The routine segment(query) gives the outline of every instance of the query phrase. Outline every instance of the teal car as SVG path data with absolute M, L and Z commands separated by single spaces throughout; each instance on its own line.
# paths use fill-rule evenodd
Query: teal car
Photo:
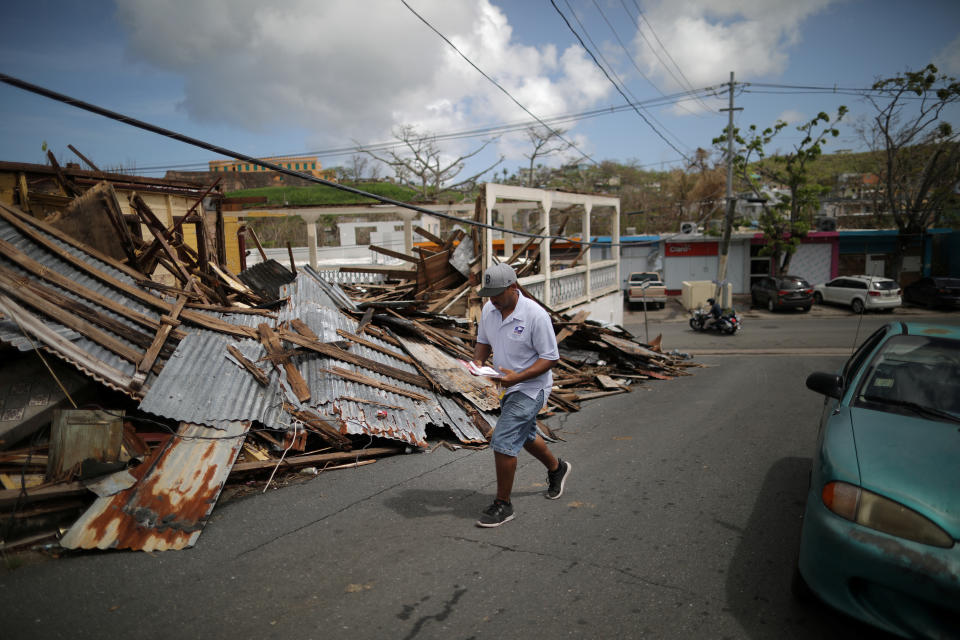
M 810 479 L 793 586 L 794 595 L 802 599 L 814 596 L 836 609 L 890 633 L 905 637 L 960 638 L 960 347 L 960 328 L 892 321 L 864 340 L 839 373 L 812 373 L 805 382 L 808 388 L 826 397 Z

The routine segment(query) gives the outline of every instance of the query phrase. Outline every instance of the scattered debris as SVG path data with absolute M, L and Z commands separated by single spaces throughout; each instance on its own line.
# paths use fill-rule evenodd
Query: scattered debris
M 283 474 L 304 479 L 332 470 L 368 464 L 385 455 L 429 450 L 427 428 L 436 429 L 442 445 L 450 449 L 484 447 L 495 426 L 499 392 L 491 380 L 468 374 L 457 360 L 471 358 L 482 300 L 477 296 L 482 237 L 458 229 L 443 239 L 417 227 L 424 240 L 415 257 L 374 246 L 370 250 L 402 260 L 402 267 L 350 267 L 345 270 L 377 274 L 380 284 L 331 285 L 308 267 L 291 270 L 271 260 L 234 276 L 222 255 L 222 225 L 209 224 L 206 201 L 217 185 L 186 187 L 92 171 L 64 170 L 55 165 L 39 179 L 19 179 L 0 201 L 0 376 L 18 380 L 0 393 L 0 549 L 57 537 L 64 548 L 182 549 L 194 545 L 225 484 L 268 486 L 285 482 Z M 679 354 L 662 354 L 659 343 L 643 345 L 624 329 L 592 322 L 584 311 L 567 316 L 549 310 L 561 349 L 552 395 L 541 417 L 578 410 L 583 401 L 628 392 L 639 383 L 685 375 L 693 364 Z M 140 193 L 147 190 L 185 189 L 196 197 L 184 215 L 164 222 Z M 528 241 L 510 258 L 521 274 L 537 272 L 540 246 Z M 186 225 L 196 225 L 193 245 L 183 233 Z M 544 422 L 538 423 L 546 438 L 558 439 Z

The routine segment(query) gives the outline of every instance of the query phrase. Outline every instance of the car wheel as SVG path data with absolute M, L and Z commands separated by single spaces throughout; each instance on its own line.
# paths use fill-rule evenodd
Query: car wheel
M 775 309 L 775 305 L 772 297 L 767 299 L 767 307 L 768 311 L 773 312 Z
M 813 300 L 815 304 L 823 304 L 823 298 L 821 293 L 816 291 L 813 295 Z
M 859 298 L 855 298 L 851 303 L 851 307 L 852 311 L 856 314 L 862 314 L 864 310 L 864 306 L 863 302 Z

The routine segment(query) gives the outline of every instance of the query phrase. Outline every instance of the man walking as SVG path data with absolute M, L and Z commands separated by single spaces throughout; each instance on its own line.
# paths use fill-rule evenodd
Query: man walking
M 506 263 L 498 263 L 489 267 L 484 273 L 480 297 L 490 297 L 482 310 L 473 360 L 482 367 L 492 351 L 494 367 L 503 374 L 497 381 L 501 389 L 501 413 L 491 440 L 495 461 L 497 484 L 496 500 L 483 512 L 476 525 L 483 527 L 496 527 L 515 518 L 510 498 L 520 449 L 525 449 L 547 467 L 548 483 L 546 498 L 556 499 L 561 496 L 572 467 L 552 454 L 543 438 L 536 433 L 536 416 L 545 403 L 552 387 L 552 368 L 560 358 L 550 316 L 534 301 L 520 294 L 515 271 Z

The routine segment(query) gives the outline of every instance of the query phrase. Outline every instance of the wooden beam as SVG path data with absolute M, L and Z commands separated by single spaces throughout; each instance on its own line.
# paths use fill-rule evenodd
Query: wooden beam
M 90 255 L 116 268 L 132 274 L 138 280 L 143 279 L 143 274 L 135 271 L 115 260 L 80 244 L 69 242 L 66 235 L 63 239 L 50 227 L 37 220 L 26 221 L 12 208 L 0 202 L 0 217 L 19 229 L 23 234 L 77 269 L 151 307 L 169 313 L 174 306 L 160 298 L 119 280 L 82 259 L 62 250 L 58 245 L 33 228 L 36 227 L 75 246 Z M 231 324 L 210 315 L 184 310 L 181 315 L 185 321 L 215 331 L 245 338 L 256 338 L 256 331 L 250 328 Z
M 260 323 L 257 330 L 261 342 L 274 365 L 278 367 L 282 366 L 286 373 L 287 380 L 298 399 L 301 403 L 309 401 L 311 396 L 309 388 L 305 380 L 290 360 L 290 354 L 283 349 L 278 336 L 268 324 Z
M 269 384 L 269 380 L 267 376 L 263 371 L 247 358 L 233 345 L 228 345 L 227 350 L 248 372 L 252 374 L 259 385 L 264 387 Z
M 395 379 L 424 388 L 430 388 L 429 381 L 419 375 L 410 373 L 398 368 L 348 352 L 333 345 L 310 339 L 293 332 L 280 329 L 279 335 L 281 339 L 334 359 L 356 365 Z
M 161 349 L 165 343 L 173 328 L 179 325 L 178 318 L 183 309 L 186 302 L 186 297 L 180 296 L 170 314 L 161 317 L 162 328 L 158 331 L 153 342 L 137 366 L 137 374 L 134 375 L 135 380 L 145 380 L 146 373 L 153 365 Z
M 327 462 L 333 462 L 346 461 L 385 455 L 401 454 L 404 450 L 404 446 L 397 447 L 370 447 L 353 451 L 334 452 L 286 457 L 280 462 L 274 459 L 266 461 L 258 461 L 235 463 L 231 470 L 231 474 L 274 468 L 278 465 L 288 468 L 293 468 Z
M 418 393 L 407 390 L 397 386 L 384 383 L 371 377 L 348 370 L 341 367 L 332 367 L 328 369 L 325 368 L 320 370 L 345 379 L 393 393 L 405 396 L 423 402 L 428 402 L 428 397 Z
M 385 255 L 405 261 L 417 264 L 421 262 L 419 258 L 374 245 L 369 245 L 369 250 Z

